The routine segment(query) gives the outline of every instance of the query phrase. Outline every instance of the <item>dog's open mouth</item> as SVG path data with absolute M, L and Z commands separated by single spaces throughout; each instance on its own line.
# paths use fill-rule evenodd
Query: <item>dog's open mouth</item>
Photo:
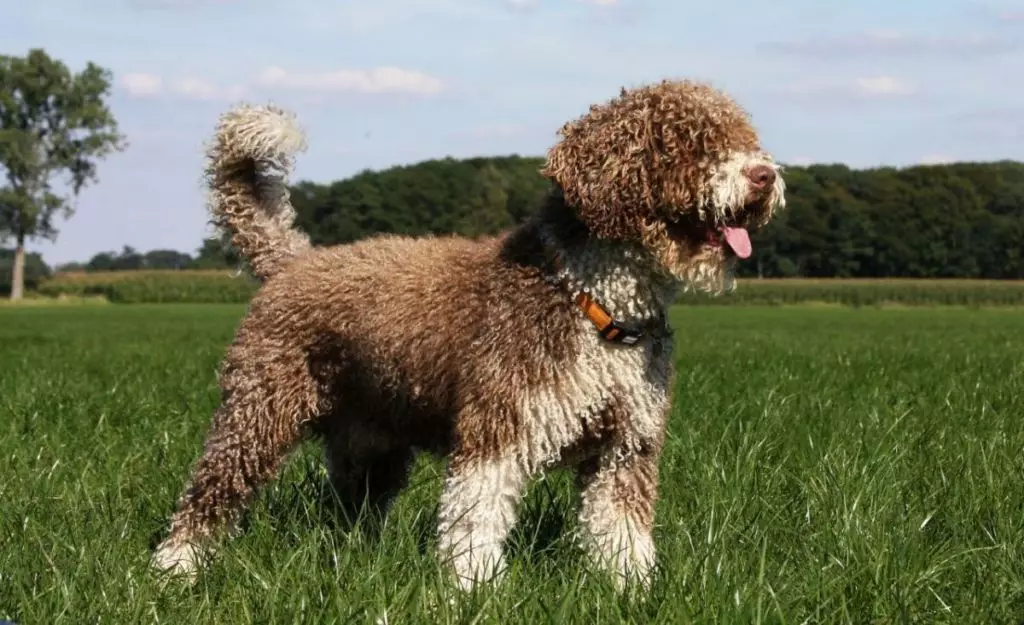
M 668 225 L 668 232 L 670 236 L 678 241 L 687 241 L 726 249 L 742 260 L 748 258 L 752 255 L 752 245 L 747 228 L 739 225 L 719 224 L 709 224 L 695 217 L 684 217 L 677 220 L 669 220 Z

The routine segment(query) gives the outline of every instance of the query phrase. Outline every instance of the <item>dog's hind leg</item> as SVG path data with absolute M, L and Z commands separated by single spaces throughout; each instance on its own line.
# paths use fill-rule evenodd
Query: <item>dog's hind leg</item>
M 204 445 L 204 452 L 194 469 L 191 481 L 179 500 L 177 512 L 173 515 L 168 536 L 158 547 L 152 560 L 157 569 L 194 576 L 204 547 L 217 531 L 233 525 L 257 489 L 275 477 L 285 458 L 302 436 L 305 424 L 316 416 L 318 411 L 318 386 L 310 374 L 305 353 L 294 345 L 258 338 L 251 341 L 238 341 L 232 347 L 225 361 L 221 381 L 223 393 L 222 403 L 215 415 Z
M 329 423 L 323 428 L 325 457 L 332 488 L 339 497 L 343 512 L 353 520 L 362 509 L 375 517 L 375 521 L 383 519 L 395 497 L 408 481 L 410 468 L 414 459 L 414 450 L 402 441 L 374 429 L 338 419 L 333 423 Z

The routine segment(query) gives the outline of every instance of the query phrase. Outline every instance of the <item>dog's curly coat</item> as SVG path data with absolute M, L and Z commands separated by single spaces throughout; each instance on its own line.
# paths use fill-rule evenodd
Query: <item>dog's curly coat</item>
M 656 557 L 652 537 L 658 474 L 672 387 L 672 337 L 663 317 L 677 287 L 717 291 L 730 287 L 734 256 L 750 254 L 746 226 L 762 226 L 784 202 L 784 184 L 770 155 L 763 151 L 745 112 L 723 92 L 692 81 L 664 81 L 627 91 L 563 127 L 542 171 L 555 184 L 535 218 L 500 237 L 484 238 L 378 236 L 347 245 L 315 249 L 294 227 L 285 181 L 304 139 L 289 113 L 275 107 L 240 106 L 221 117 L 206 169 L 213 216 L 263 281 L 224 359 L 221 376 L 222 398 L 194 474 L 153 561 L 157 567 L 191 575 L 215 531 L 231 525 L 255 491 L 274 476 L 288 453 L 308 431 L 323 437 L 332 484 L 348 498 L 369 500 L 383 509 L 404 483 L 416 449 L 448 455 L 449 465 L 440 506 L 439 551 L 463 588 L 501 571 L 503 543 L 513 523 L 518 500 L 528 479 L 555 465 L 576 469 L 582 493 L 580 525 L 592 561 L 610 568 L 620 586 L 631 578 L 646 585 Z M 604 339 L 573 301 L 584 290 L 619 321 L 651 328 L 641 341 L 631 346 Z

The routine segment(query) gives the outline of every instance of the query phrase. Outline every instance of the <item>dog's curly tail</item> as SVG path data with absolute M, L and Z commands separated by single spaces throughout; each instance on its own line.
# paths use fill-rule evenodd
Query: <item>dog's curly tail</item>
M 295 155 L 306 148 L 306 141 L 292 114 L 273 105 L 255 106 L 242 104 L 221 115 L 213 141 L 207 151 L 205 178 L 209 193 L 209 208 L 215 225 L 230 234 L 232 244 L 249 263 L 254 274 L 261 280 L 271 277 L 293 258 L 311 247 L 308 237 L 294 228 L 295 211 L 290 201 L 286 182 L 293 167 Z

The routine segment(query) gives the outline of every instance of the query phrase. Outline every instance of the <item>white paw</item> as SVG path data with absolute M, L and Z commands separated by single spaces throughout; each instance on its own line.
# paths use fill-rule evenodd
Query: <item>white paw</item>
M 200 547 L 186 541 L 168 539 L 159 545 L 152 558 L 152 566 L 158 571 L 178 577 L 182 577 L 190 581 L 194 580 L 198 572 L 201 556 Z
M 650 587 L 655 566 L 656 554 L 655 547 L 650 533 L 639 529 L 628 517 L 617 522 L 609 533 L 598 536 L 593 536 L 587 541 L 592 564 L 605 569 L 613 574 L 613 581 L 617 590 L 621 592 L 630 587 L 646 590 Z

